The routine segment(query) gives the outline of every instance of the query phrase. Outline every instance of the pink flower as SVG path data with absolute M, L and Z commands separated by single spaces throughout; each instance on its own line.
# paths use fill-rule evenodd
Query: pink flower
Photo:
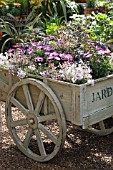
M 61 59 L 64 61 L 66 60 L 71 61 L 73 60 L 73 57 L 69 54 L 68 54 L 62 53 L 64 54 L 60 54 Z
M 96 62 L 101 63 L 101 60 L 99 59 L 97 60 L 96 61 Z
M 55 60 L 59 60 L 61 59 L 57 56 L 60 55 L 56 52 L 52 52 L 54 53 L 50 53 L 49 57 L 46 59 L 50 60 L 55 59 Z
M 83 55 L 87 58 L 93 57 L 92 56 L 92 54 L 88 52 Z
M 29 46 L 27 50 L 28 54 L 31 54 L 34 50 L 32 46 Z
M 108 47 L 102 48 L 97 46 L 96 49 L 97 50 L 99 55 L 110 54 L 110 49 L 109 51 Z
M 41 57 L 37 56 L 34 60 L 36 62 L 43 62 L 44 59 Z

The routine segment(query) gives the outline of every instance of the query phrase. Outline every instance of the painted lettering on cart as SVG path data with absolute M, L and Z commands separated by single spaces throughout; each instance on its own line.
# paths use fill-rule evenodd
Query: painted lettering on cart
M 107 98 L 113 95 L 113 88 L 112 87 L 108 87 L 108 88 L 103 89 L 99 91 L 95 92 L 92 93 L 92 102 L 93 102 Z

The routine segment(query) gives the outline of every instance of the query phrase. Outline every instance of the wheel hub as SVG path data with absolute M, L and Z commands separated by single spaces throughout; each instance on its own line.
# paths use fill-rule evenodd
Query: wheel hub
M 38 127 L 38 119 L 36 115 L 30 113 L 29 115 L 28 113 L 27 120 L 29 127 L 31 127 L 33 129 L 37 129 Z

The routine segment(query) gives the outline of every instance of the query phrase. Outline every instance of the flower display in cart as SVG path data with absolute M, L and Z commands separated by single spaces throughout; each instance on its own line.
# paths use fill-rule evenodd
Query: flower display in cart
M 67 29 L 57 31 L 54 35 L 49 35 L 43 34 L 39 32 L 39 37 L 35 41 L 31 39 L 30 41 L 25 41 L 24 43 L 16 44 L 4 54 L 8 59 L 7 63 L 4 63 L 4 66 L 7 66 L 10 71 L 14 74 L 16 73 L 20 78 L 24 78 L 28 73 L 31 74 L 39 75 L 58 80 L 67 81 L 73 83 L 81 84 L 82 83 L 89 82 L 93 79 L 98 79 L 96 78 L 104 77 L 112 73 L 112 60 L 111 53 L 107 46 L 103 43 L 98 41 L 93 41 L 90 39 L 90 35 L 82 30 L 79 30 L 73 26 L 69 27 L 69 29 L 67 25 Z

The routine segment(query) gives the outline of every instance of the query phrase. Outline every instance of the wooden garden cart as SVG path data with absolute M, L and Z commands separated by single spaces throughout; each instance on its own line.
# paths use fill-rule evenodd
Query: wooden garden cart
M 42 162 L 48 161 L 51 159 L 60 151 L 64 144 L 66 136 L 66 122 L 70 122 L 82 128 L 90 131 L 97 134 L 101 135 L 105 135 L 110 134 L 113 130 L 112 123 L 110 126 L 107 120 L 112 119 L 113 113 L 113 76 L 108 77 L 99 79 L 95 81 L 94 86 L 88 83 L 80 85 L 64 82 L 54 80 L 37 76 L 30 75 L 26 78 L 21 80 L 15 75 L 9 74 L 8 70 L 1 69 L 0 74 L 0 100 L 6 102 L 5 113 L 6 114 L 7 126 L 12 137 L 18 148 L 27 156 L 37 161 Z

